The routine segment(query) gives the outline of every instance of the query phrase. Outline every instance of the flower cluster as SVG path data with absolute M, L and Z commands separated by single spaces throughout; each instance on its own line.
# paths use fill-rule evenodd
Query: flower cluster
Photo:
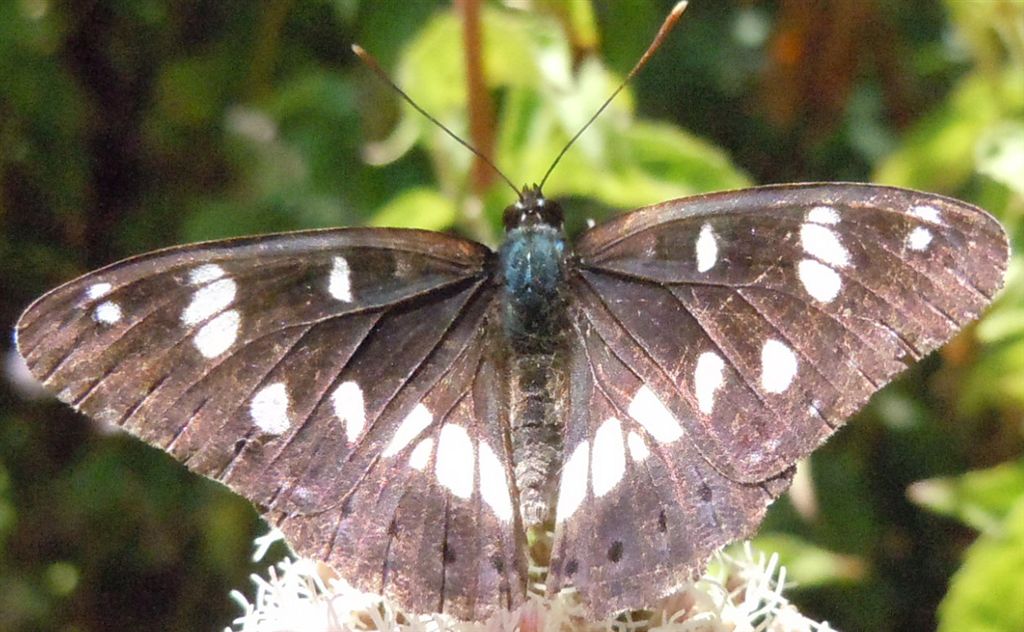
M 603 622 L 588 622 L 582 617 L 580 606 L 567 596 L 548 598 L 533 594 L 517 611 L 499 613 L 485 622 L 459 622 L 442 615 L 407 616 L 385 599 L 358 591 L 319 562 L 303 559 L 288 558 L 268 568 L 265 576 L 251 576 L 257 590 L 252 601 L 236 590 L 231 595 L 245 611 L 226 632 L 347 632 L 356 630 L 398 632 L 551 632 L 586 630 L 617 632 L 830 632 L 829 624 L 815 622 L 803 616 L 783 595 L 786 573 L 777 556 L 755 552 L 748 542 L 731 553 L 719 552 L 708 574 L 663 599 L 656 607 Z M 268 547 L 282 536 L 273 532 L 258 539 L 255 559 L 262 559 Z

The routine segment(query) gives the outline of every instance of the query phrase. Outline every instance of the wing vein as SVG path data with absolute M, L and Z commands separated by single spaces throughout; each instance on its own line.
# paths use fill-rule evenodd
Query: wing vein
M 441 335 L 414 371 L 410 373 L 382 407 L 379 415 L 365 428 L 361 438 L 353 445 L 344 460 L 345 464 L 351 463 L 352 458 L 377 426 L 385 416 L 390 405 L 395 399 L 420 372 L 425 364 L 429 363 L 430 358 L 447 339 L 453 325 L 459 319 L 457 314 L 448 324 Z M 430 384 L 422 390 L 428 392 L 453 371 L 469 347 L 475 340 L 475 336 L 469 336 L 463 348 L 459 350 L 455 361 Z M 358 479 L 344 495 L 349 496 L 375 466 L 379 459 L 374 459 L 367 466 Z M 295 480 L 303 480 L 316 458 L 314 453 Z M 468 298 L 464 306 L 478 296 L 483 284 L 479 282 L 475 293 Z M 336 382 L 344 368 L 333 378 Z M 333 505 L 320 510 L 326 511 L 331 509 Z M 287 494 L 283 500 L 289 499 L 291 494 Z M 369 337 L 368 333 L 363 342 Z M 357 356 L 354 351 L 352 357 Z
M 585 311 L 584 316 L 590 324 L 591 328 L 606 347 L 619 361 L 641 384 L 646 383 L 643 377 L 631 366 L 627 360 L 609 344 L 607 339 L 601 332 L 599 328 L 594 326 L 594 322 Z M 720 469 L 717 465 L 701 448 L 687 431 L 687 439 L 695 450 L 711 468 L 727 479 L 732 480 L 727 474 Z M 628 419 L 633 418 L 616 403 L 614 407 Z M 672 381 L 655 362 L 655 366 L 666 380 L 672 383 Z M 586 350 L 584 334 L 580 331 L 578 326 L 574 325 L 580 335 Z M 609 401 L 614 403 L 602 386 L 601 391 Z M 589 361 L 590 355 L 587 350 L 588 365 L 593 368 L 593 363 Z M 627 334 L 632 340 L 632 334 L 626 329 Z M 595 379 L 594 384 L 600 384 Z
M 802 357 L 811 365 L 816 373 L 837 392 L 841 392 L 833 380 L 823 371 L 819 367 L 814 356 L 806 352 L 803 346 L 795 342 L 792 336 L 788 335 L 776 322 L 768 317 L 766 313 L 761 310 L 755 305 L 739 290 L 735 290 L 734 294 L 758 314 L 769 327 L 792 348 L 797 349 Z M 854 369 L 874 391 L 880 387 L 868 376 L 864 373 L 859 365 L 851 364 Z
M 144 313 L 142 317 L 127 328 L 111 344 L 123 339 L 131 332 L 146 324 L 148 320 L 169 304 L 179 299 L 186 289 L 194 290 L 195 288 L 185 285 L 177 285 L 166 300 L 160 302 L 152 309 Z M 211 315 L 204 320 L 189 327 L 184 327 L 180 329 L 183 334 L 178 336 L 170 346 L 165 346 L 158 354 L 150 356 L 158 361 L 162 361 L 169 353 L 177 349 L 192 336 L 193 332 L 199 329 L 208 322 L 220 314 Z M 84 405 L 85 401 L 89 398 L 102 383 L 104 379 L 119 368 L 123 368 L 123 364 L 117 363 L 107 372 L 97 380 L 80 396 L 79 405 Z M 222 354 L 208 369 L 199 375 L 195 382 L 199 382 L 232 354 Z M 281 328 L 270 332 L 250 342 L 256 341 L 285 329 Z M 233 308 L 237 309 L 244 305 L 244 301 L 236 301 Z M 89 329 L 84 329 L 79 335 L 86 333 Z M 89 318 L 86 314 L 80 318 Z
M 328 393 L 337 385 L 341 375 L 348 366 L 385 315 L 388 310 L 381 310 L 362 336 L 359 342 L 349 355 L 344 364 L 340 366 L 332 379 L 325 382 L 325 386 L 316 397 L 316 401 L 302 420 L 281 444 L 268 463 L 268 467 L 273 467 L 281 456 L 293 443 L 295 439 L 299 436 L 312 420 L 315 414 L 323 405 Z
M 254 386 L 248 389 L 245 398 L 235 397 L 236 402 L 231 408 L 229 414 L 224 416 L 221 426 L 217 428 L 218 432 L 228 423 L 232 420 L 240 409 L 250 400 L 252 395 L 273 371 L 278 368 L 287 357 L 299 344 L 306 335 L 313 329 L 314 325 L 309 325 L 285 348 L 262 374 L 259 379 L 253 382 Z M 183 459 L 183 463 L 187 463 L 195 453 Z M 169 444 L 166 449 L 169 451 L 174 447 Z M 195 382 L 187 391 L 195 387 Z M 186 422 L 191 423 L 195 416 Z M 239 456 L 234 455 L 232 462 Z M 175 401 L 180 401 L 181 395 Z M 298 329 L 302 327 L 288 327 Z

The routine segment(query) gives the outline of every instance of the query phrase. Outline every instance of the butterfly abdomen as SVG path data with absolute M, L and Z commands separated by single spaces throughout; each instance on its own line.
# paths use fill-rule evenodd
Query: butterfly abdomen
M 517 486 L 520 492 L 519 508 L 526 527 L 538 526 L 550 520 L 557 486 L 557 471 L 562 457 L 562 403 L 559 394 L 565 390 L 563 386 L 565 365 L 564 334 L 566 330 L 565 271 L 565 241 L 561 229 L 543 223 L 511 229 L 501 250 L 501 265 L 504 278 L 503 327 L 510 359 L 511 376 L 510 419 L 514 466 Z

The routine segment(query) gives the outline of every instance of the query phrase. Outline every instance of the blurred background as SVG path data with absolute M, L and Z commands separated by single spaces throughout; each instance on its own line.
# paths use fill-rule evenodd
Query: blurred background
M 311 227 L 365 224 L 426 227 L 497 244 L 500 212 L 513 193 L 468 154 L 416 115 L 351 56 L 349 45 L 361 42 L 420 104 L 492 156 L 515 183 L 538 181 L 567 138 L 591 115 L 645 48 L 673 2 L 660 0 L 449 2 L 141 0 L 74 2 L 3 0 L 0 10 L 0 325 L 7 332 L 32 299 L 65 280 L 128 255 L 188 241 Z M 901 185 L 959 197 L 992 211 L 1020 244 L 1024 203 L 1024 5 L 1020 1 L 836 0 L 827 3 L 695 0 L 658 55 L 564 159 L 545 188 L 567 206 L 571 229 L 632 207 L 703 191 L 786 181 L 851 180 Z M 805 614 L 845 630 L 1023 630 L 1024 618 L 1024 269 L 1015 256 L 1005 291 L 985 318 L 882 392 L 802 469 L 793 493 L 775 505 L 755 545 L 780 554 L 795 585 L 788 593 Z M 240 614 L 228 591 L 254 591 L 248 575 L 266 568 L 250 561 L 253 538 L 266 529 L 247 502 L 191 474 L 160 452 L 93 423 L 38 392 L 17 368 L 9 333 L 1 337 L 5 368 L 0 385 L 0 630 L 221 630 Z M 465 37 L 466 13 L 479 12 L 481 38 Z M 481 83 L 467 87 L 467 60 L 481 65 Z

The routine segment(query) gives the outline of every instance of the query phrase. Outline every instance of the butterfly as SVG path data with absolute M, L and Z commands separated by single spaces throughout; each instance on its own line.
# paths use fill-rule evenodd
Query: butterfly
M 499 252 L 455 236 L 414 230 L 349 228 L 280 234 L 175 247 L 128 259 L 75 279 L 35 301 L 17 323 L 17 346 L 35 376 L 77 410 L 127 430 L 253 501 L 300 554 L 324 560 L 360 588 L 388 595 L 411 611 L 442 611 L 469 620 L 521 604 L 526 595 L 526 532 L 553 523 L 554 541 L 546 589 L 550 595 L 572 586 L 594 618 L 649 604 L 698 572 L 715 549 L 754 532 L 768 505 L 788 487 L 795 462 L 823 442 L 880 387 L 978 316 L 1000 287 L 1008 256 L 1007 235 L 982 209 L 949 198 L 897 188 L 855 184 L 804 184 L 763 187 L 679 199 L 636 210 L 589 229 L 571 246 L 562 232 L 562 208 L 531 187 L 505 211 L 506 239 Z
M 976 318 L 1001 287 L 1008 257 L 1007 234 L 984 210 L 947 197 L 884 186 L 831 183 L 772 186 L 682 198 L 636 210 L 587 230 L 573 242 L 564 233 L 562 208 L 536 186 L 523 188 L 504 214 L 506 239 L 498 250 L 451 235 L 416 230 L 352 228 L 287 233 L 179 246 L 127 259 L 73 280 L 32 303 L 16 325 L 16 344 L 32 373 L 64 402 L 95 419 L 115 424 L 251 500 L 300 555 L 324 560 L 358 588 L 389 596 L 405 609 L 477 620 L 524 603 L 530 582 L 528 540 L 534 533 L 554 531 L 545 589 L 550 596 L 572 588 L 593 620 L 649 604 L 695 576 L 715 549 L 754 532 L 769 504 L 788 488 L 795 463 L 822 443 L 879 388 Z

